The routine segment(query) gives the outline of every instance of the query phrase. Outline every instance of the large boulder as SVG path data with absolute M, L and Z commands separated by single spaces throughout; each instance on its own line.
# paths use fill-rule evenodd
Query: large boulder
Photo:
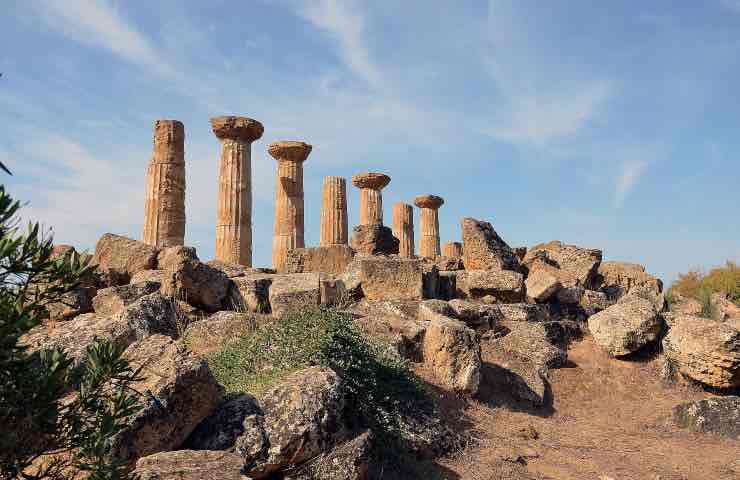
M 675 406 L 673 410 L 673 419 L 678 426 L 698 432 L 713 433 L 727 438 L 740 439 L 740 396 L 726 396 L 724 397 L 712 397 L 692 402 L 685 403 Z
M 582 248 L 574 245 L 563 244 L 559 241 L 552 241 L 547 243 L 537 245 L 527 250 L 523 263 L 530 273 L 540 268 L 553 267 L 551 271 L 557 275 L 563 287 L 572 287 L 577 286 L 588 288 L 594 283 L 599 266 L 602 260 L 602 250 Z
M 370 464 L 372 459 L 373 439 L 370 431 L 366 431 L 361 434 L 336 446 L 328 452 L 324 453 L 285 476 L 285 480 L 368 480 Z
M 372 257 L 356 257 L 350 268 L 356 271 L 363 295 L 369 300 L 422 300 L 424 292 L 424 279 L 421 259 L 409 259 L 398 257 L 388 257 L 374 256 Z
M 712 387 L 721 388 L 731 388 L 740 386 L 740 322 L 721 322 L 685 315 L 674 316 L 671 328 L 662 343 L 664 352 L 667 358 L 681 374 Z
M 562 348 L 565 333 L 562 326 L 557 322 L 531 323 L 521 322 L 507 323 L 509 332 L 504 336 L 496 340 L 499 346 L 506 351 L 514 353 L 518 357 L 527 359 L 539 367 L 549 369 L 561 367 L 567 359 L 566 349 Z
M 612 261 L 601 262 L 598 268 L 596 282 L 597 286 L 612 300 L 617 300 L 629 293 L 634 293 L 641 292 L 657 299 L 663 291 L 663 286 L 662 281 L 647 273 L 642 265 L 624 262 Z
M 141 298 L 113 316 L 102 316 L 95 314 L 83 314 L 72 320 L 51 326 L 37 326 L 22 337 L 20 342 L 28 347 L 33 352 L 48 349 L 59 348 L 64 350 L 69 358 L 77 365 L 85 362 L 87 348 L 98 341 L 105 340 L 123 348 L 128 346 L 135 341 L 143 339 L 154 334 L 177 336 L 177 317 L 173 303 L 156 292 Z
M 139 459 L 136 464 L 136 468 L 134 472 L 140 480 L 249 480 L 242 474 L 244 459 L 239 455 L 225 451 L 189 450 L 179 450 L 175 451 L 158 453 Z
M 112 283 L 120 285 L 128 283 L 133 275 L 141 271 L 156 269 L 159 248 L 125 237 L 108 233 L 101 237 L 97 243 L 93 261 L 99 271 L 111 279 Z
M 194 248 L 192 247 L 177 246 L 164 249 L 158 254 L 158 268 L 165 271 L 171 278 L 171 282 L 163 284 L 163 292 L 171 285 L 175 292 L 167 292 L 172 296 L 183 300 L 208 312 L 216 312 L 223 308 L 230 286 L 230 282 L 227 276 L 221 271 L 199 261 Z
M 458 299 L 448 301 L 448 306 L 453 312 L 448 315 L 460 320 L 470 327 L 478 331 L 484 332 L 496 327 L 500 323 L 503 318 L 502 312 L 498 305 L 490 305 Z
M 351 239 L 351 245 L 358 255 L 370 256 L 371 255 L 391 255 L 399 253 L 399 240 L 394 237 L 390 228 L 380 225 L 358 225 L 353 228 Z
M 596 343 L 611 355 L 617 357 L 627 355 L 636 351 L 644 346 L 657 340 L 664 326 L 663 320 L 659 315 L 653 302 L 638 295 L 633 295 L 588 318 L 588 327 Z
M 269 293 L 272 282 L 276 275 L 260 273 L 248 273 L 248 274 L 232 278 L 228 297 L 226 301 L 227 307 L 238 311 L 258 313 L 268 313 L 270 310 Z
M 456 279 L 456 286 L 458 297 L 475 299 L 484 297 L 489 295 L 501 302 L 519 302 L 523 301 L 525 296 L 524 279 L 523 275 L 517 272 L 506 270 L 466 270 L 457 272 Z
M 593 315 L 610 307 L 614 302 L 609 300 L 607 295 L 605 293 L 591 290 L 584 290 L 579 301 L 579 305 L 587 316 Z
M 292 311 L 299 310 L 306 307 L 315 306 L 319 305 L 321 299 L 320 290 L 320 274 L 316 273 L 300 273 L 294 274 L 275 275 L 269 287 L 269 302 L 272 314 L 275 316 L 280 316 Z
M 233 450 L 237 439 L 243 434 L 245 429 L 244 420 L 248 417 L 255 415 L 264 415 L 257 401 L 253 396 L 246 394 L 229 397 L 207 418 L 197 426 L 188 439 L 184 446 L 197 450 Z
M 141 282 L 143 283 L 132 284 L 106 288 L 97 291 L 97 295 L 93 298 L 92 303 L 95 313 L 98 315 L 106 316 L 115 314 L 121 311 L 129 305 L 143 297 L 156 292 L 160 289 L 160 284 L 153 282 Z
M 503 320 L 510 322 L 547 322 L 553 320 L 550 307 L 545 304 L 512 303 L 510 304 L 497 304 L 498 309 Z
M 288 251 L 286 259 L 285 269 L 285 273 L 307 273 L 311 272 L 331 274 L 339 274 L 345 271 L 347 267 L 352 260 L 355 253 L 353 249 L 346 245 L 333 245 L 308 248 L 299 248 Z
M 490 223 L 466 217 L 461 222 L 463 245 L 463 262 L 466 270 L 519 270 L 519 260 L 506 242 L 499 236 Z
M 333 370 L 317 367 L 310 367 L 291 375 L 261 396 L 260 401 L 264 415 L 251 415 L 244 420 L 245 431 L 236 441 L 236 452 L 246 460 L 246 475 L 252 478 L 265 478 L 290 466 L 300 464 L 330 450 L 336 443 L 347 437 L 347 429 L 341 418 L 345 401 L 342 379 Z
M 542 269 L 530 272 L 525 282 L 527 295 L 528 299 L 533 302 L 545 302 L 563 287 L 557 275 Z
M 146 339 L 132 344 L 123 355 L 135 369 L 140 367 L 144 379 L 132 385 L 133 390 L 144 393 L 144 407 L 128 421 L 128 426 L 113 439 L 113 451 L 116 458 L 131 461 L 156 453 L 173 450 L 181 446 L 198 424 L 213 411 L 220 401 L 222 390 L 210 370 L 206 361 L 196 356 L 185 347 L 171 338 L 160 335 L 154 335 Z
M 479 387 L 481 363 L 480 347 L 477 341 L 475 332 L 460 321 L 440 316 L 430 321 L 427 326 L 423 341 L 423 354 L 424 362 L 431 366 L 437 378 L 444 387 L 462 393 L 473 395 L 477 393 Z

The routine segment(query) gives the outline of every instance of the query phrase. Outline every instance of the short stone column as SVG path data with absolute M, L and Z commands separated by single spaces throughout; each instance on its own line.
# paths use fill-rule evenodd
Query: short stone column
M 421 231 L 420 246 L 420 256 L 424 257 L 435 258 L 441 255 L 440 246 L 438 210 L 445 201 L 440 197 L 432 195 L 422 195 L 415 198 L 415 205 L 420 208 L 420 227 Z
M 143 231 L 143 242 L 158 247 L 183 246 L 186 226 L 185 201 L 186 181 L 184 155 L 184 142 L 185 136 L 183 124 L 176 120 L 156 120 L 154 126 L 153 155 L 149 163 L 147 173 L 145 205 L 145 215 Z
M 303 164 L 312 150 L 312 146 L 303 142 L 295 141 L 279 141 L 268 145 L 268 153 L 277 160 L 277 172 L 275 202 L 275 217 L 272 253 L 273 268 L 280 272 L 284 271 L 287 252 L 293 249 L 304 247 L 304 202 L 303 179 Z
M 381 190 L 388 185 L 391 179 L 386 174 L 369 172 L 356 175 L 352 177 L 352 181 L 353 185 L 360 189 L 360 225 L 383 225 L 383 210 Z
M 463 247 L 461 242 L 448 242 L 443 245 L 442 253 L 444 257 L 462 257 L 463 253 Z
M 403 203 L 396 203 L 393 207 L 393 233 L 395 237 L 399 239 L 399 256 L 408 258 L 414 257 L 415 253 L 413 214 L 413 206 Z
M 213 132 L 221 143 L 221 152 L 219 168 L 219 183 L 215 257 L 219 261 L 252 267 L 252 185 L 251 162 L 251 143 L 262 137 L 265 128 L 260 122 L 246 117 L 222 116 L 210 119 Z
M 323 180 L 322 205 L 321 215 L 320 238 L 320 246 L 341 245 L 348 245 L 348 223 L 347 210 L 346 181 L 344 177 L 330 176 L 326 176 Z

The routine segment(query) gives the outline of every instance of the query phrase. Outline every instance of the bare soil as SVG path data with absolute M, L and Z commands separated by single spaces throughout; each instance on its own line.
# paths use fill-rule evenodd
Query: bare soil
M 503 393 L 482 389 L 478 399 L 470 401 L 455 398 L 440 392 L 445 415 L 475 440 L 474 444 L 450 458 L 419 466 L 420 478 L 488 480 L 521 479 L 604 480 L 735 480 L 740 479 L 740 441 L 724 439 L 708 434 L 693 433 L 676 427 L 672 421 L 672 407 L 679 403 L 703 398 L 711 394 L 696 386 L 684 383 L 668 384 L 660 378 L 661 359 L 653 354 L 624 361 L 610 358 L 595 345 L 589 336 L 570 345 L 566 368 L 549 371 L 550 390 L 544 406 L 537 407 L 520 403 Z M 496 359 L 483 347 L 483 365 L 490 364 Z M 420 370 L 421 378 L 431 378 L 430 373 Z M 483 369 L 490 375 L 496 372 L 495 368 Z

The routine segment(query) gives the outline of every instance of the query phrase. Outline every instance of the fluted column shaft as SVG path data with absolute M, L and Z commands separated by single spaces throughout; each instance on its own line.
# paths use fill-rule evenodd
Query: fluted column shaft
M 438 215 L 438 210 L 430 208 L 420 208 L 420 227 L 421 231 L 420 246 L 420 256 L 434 258 L 441 255 L 440 248 L 439 226 Z
M 463 248 L 462 243 L 458 242 L 448 242 L 443 245 L 443 256 L 448 257 L 462 257 L 463 253 Z
M 406 258 L 413 257 L 415 253 L 414 235 L 413 212 L 412 206 L 404 203 L 396 203 L 393 207 L 393 233 L 395 237 L 399 239 L 399 255 Z
M 383 225 L 383 215 L 382 194 L 380 190 L 368 188 L 363 188 L 360 192 L 360 225 Z
M 154 149 L 152 158 L 148 166 L 145 205 L 145 215 L 143 231 L 143 241 L 148 244 L 160 247 L 166 247 L 184 244 L 186 218 L 185 209 L 185 194 L 186 186 L 184 152 L 184 127 L 181 122 L 173 120 L 156 120 L 154 130 Z
M 220 261 L 248 266 L 252 266 L 252 224 L 251 143 L 238 139 L 222 138 L 221 143 L 221 155 L 219 169 L 218 213 L 216 231 L 216 245 L 215 258 Z
M 343 177 L 327 176 L 323 180 L 322 204 L 321 217 L 320 240 L 320 246 L 341 245 L 348 245 L 348 221 L 347 212 L 346 181 Z
M 303 180 L 303 163 L 286 160 L 280 160 L 278 164 L 277 182 L 276 188 L 274 238 L 273 243 L 273 267 L 280 272 L 284 269 L 286 255 L 289 250 L 304 247 L 304 203 Z

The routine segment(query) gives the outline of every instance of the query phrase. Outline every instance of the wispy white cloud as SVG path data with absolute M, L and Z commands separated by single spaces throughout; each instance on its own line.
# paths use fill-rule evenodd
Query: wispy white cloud
M 614 203 L 616 207 L 620 207 L 623 203 L 627 196 L 646 172 L 648 165 L 647 160 L 626 160 L 621 167 L 621 171 L 615 180 L 614 187 Z
M 577 134 L 600 114 L 612 94 L 611 82 L 602 78 L 593 78 L 578 69 L 578 65 L 565 67 L 547 54 L 550 40 L 538 31 L 538 27 L 519 3 L 502 0 L 490 0 L 482 61 L 493 80 L 501 102 L 492 122 L 481 130 L 501 140 L 521 145 L 542 146 L 551 141 Z
M 359 5 L 352 1 L 344 0 L 317 0 L 298 4 L 298 11 L 301 16 L 318 28 L 332 36 L 338 43 L 340 56 L 354 74 L 375 86 L 381 79 L 381 72 L 377 66 L 372 60 L 365 38 L 365 18 Z
M 162 73 L 170 73 L 170 68 L 150 41 L 119 13 L 117 9 L 106 0 L 32 0 L 29 5 L 48 27 L 80 43 L 104 49 L 131 63 Z

